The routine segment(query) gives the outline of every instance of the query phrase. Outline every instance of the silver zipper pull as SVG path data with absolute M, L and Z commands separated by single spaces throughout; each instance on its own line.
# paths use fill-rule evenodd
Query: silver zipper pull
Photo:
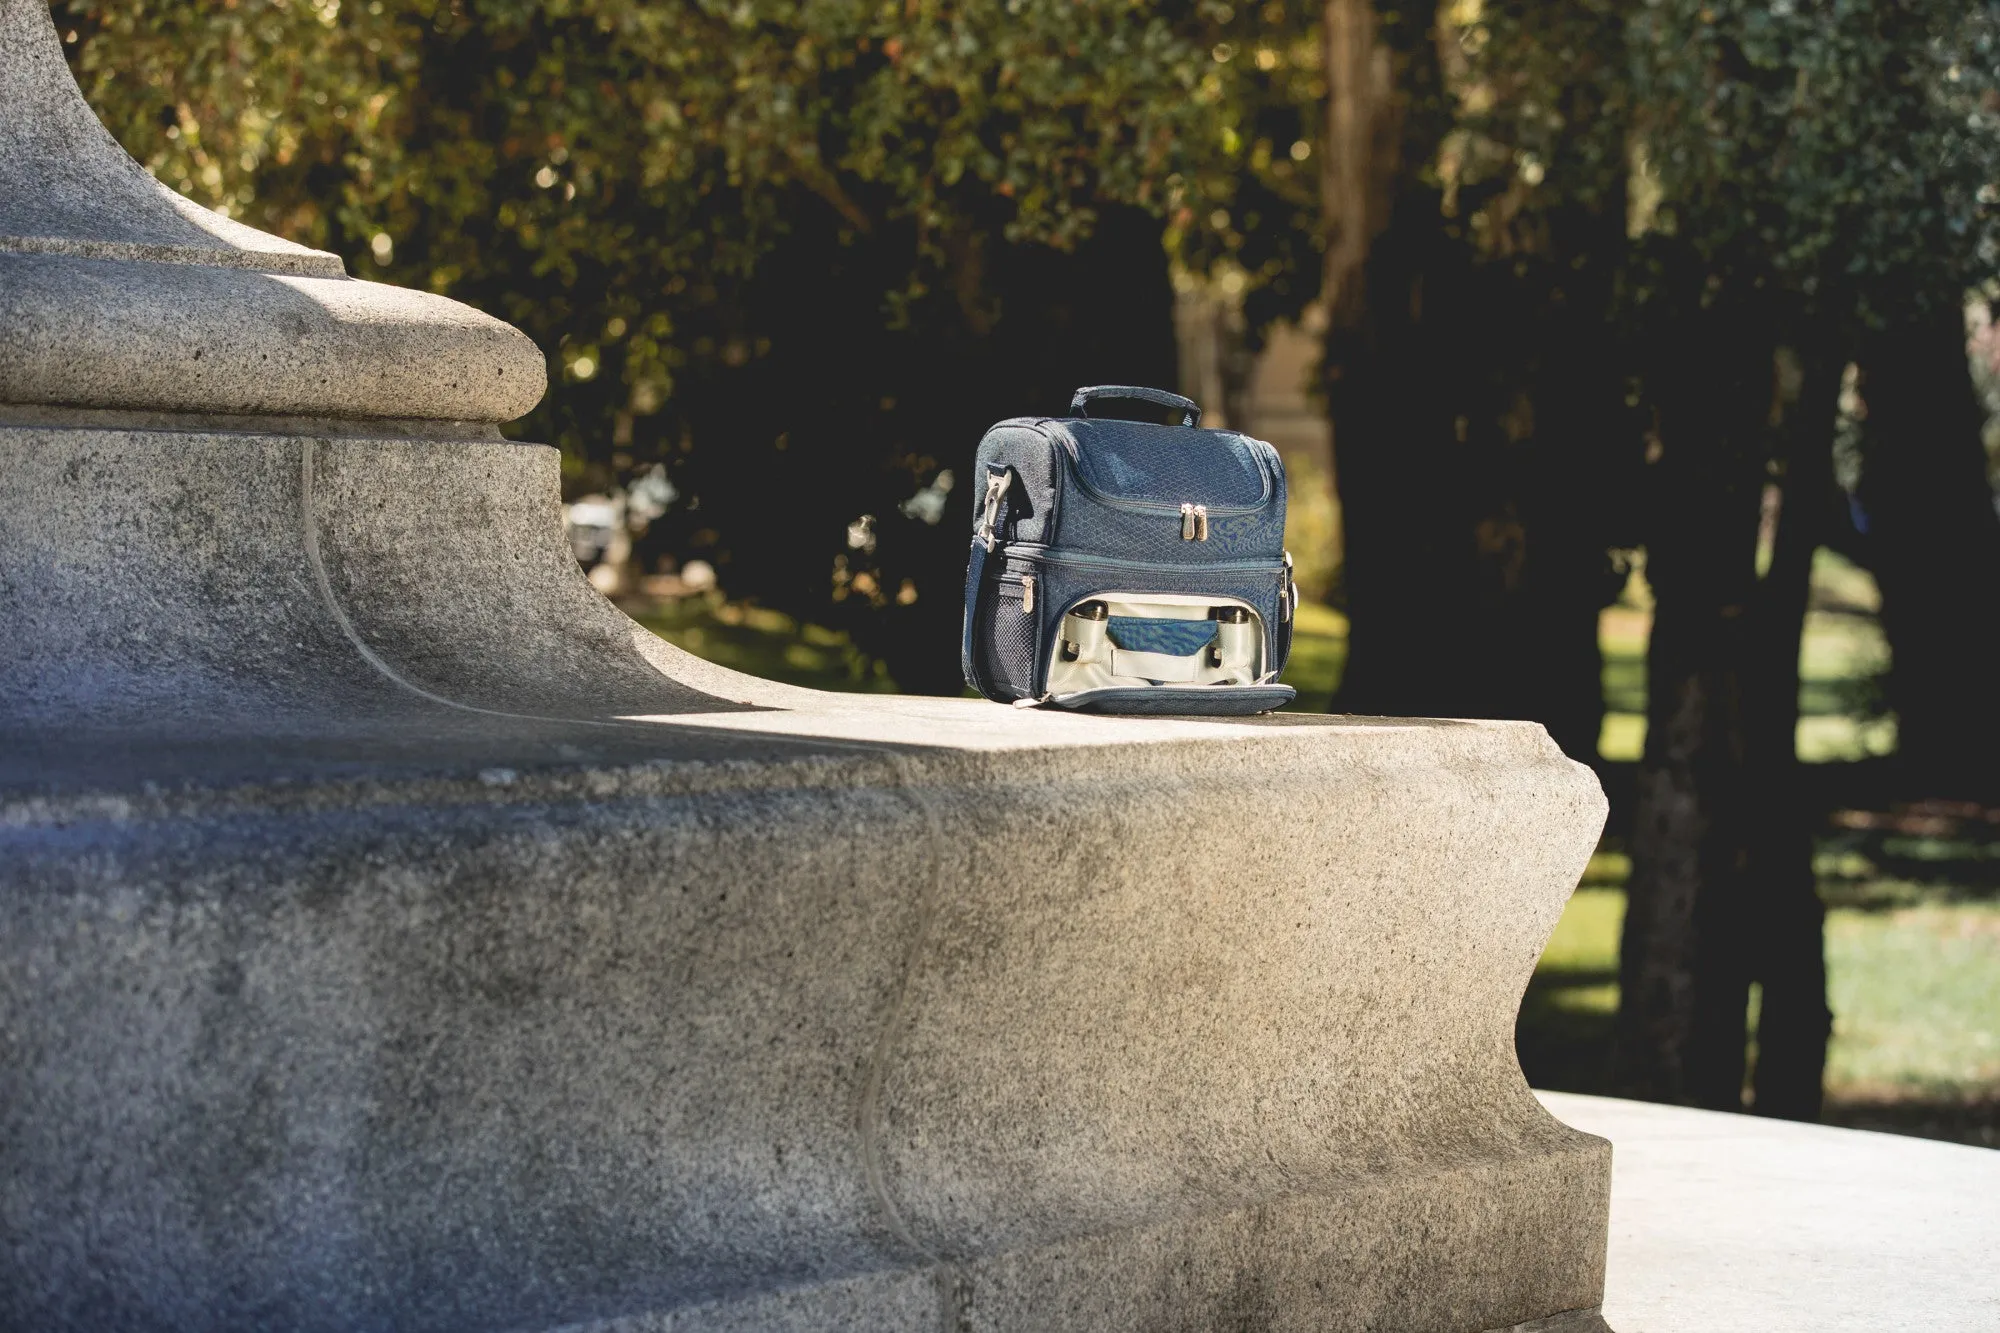
M 1032 612 L 1034 607 L 1034 598 L 1036 579 L 1034 575 L 1024 575 L 1022 582 L 1023 587 L 1021 609 L 1024 614 Z
M 1293 580 L 1293 560 L 1288 550 L 1283 553 L 1284 568 L 1281 578 L 1280 600 L 1279 605 L 1281 622 L 1289 622 L 1292 618 L 1296 596 L 1296 586 Z
M 1181 540 L 1190 541 L 1195 539 L 1196 527 L 1195 506 L 1191 503 L 1184 502 L 1181 506 Z
M 1208 514 L 1204 504 L 1194 504 L 1193 509 L 1195 524 L 1195 540 L 1205 541 L 1209 539 L 1209 525 Z

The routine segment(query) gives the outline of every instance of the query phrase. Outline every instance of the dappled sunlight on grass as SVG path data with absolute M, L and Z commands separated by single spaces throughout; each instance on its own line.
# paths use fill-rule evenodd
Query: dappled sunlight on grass
M 1949 1098 L 1980 1089 L 2000 1095 L 2000 904 L 1923 905 L 1881 913 L 1837 909 L 1828 916 L 1827 949 L 1836 1026 L 1828 1073 L 1830 1085 L 1851 1095 L 1876 1100 L 1895 1097 Z
M 895 687 L 880 663 L 872 661 L 854 647 L 846 634 L 811 624 L 802 624 L 783 614 L 766 608 L 728 603 L 716 594 L 671 600 L 625 603 L 625 609 L 642 625 L 678 647 L 721 666 L 786 683 L 824 689 L 869 692 L 892 692 Z
M 1822 840 L 1817 862 L 1830 904 L 1826 945 L 1831 1006 L 1836 1015 L 1826 1077 L 1828 1121 L 2000 1145 L 2000 903 L 1990 888 L 1982 901 L 1967 901 L 1962 875 L 1968 859 L 1933 862 L 1934 873 L 1960 878 L 1869 879 L 1874 866 L 1861 852 L 1840 846 L 1838 833 Z M 1530 983 L 1516 1030 L 1523 1069 L 1536 1086 L 1591 1092 L 1609 1091 L 1611 1050 L 1618 999 L 1617 956 L 1629 862 L 1615 847 L 1595 855 L 1581 887 L 1573 894 Z M 1971 842 L 1939 840 L 1930 851 L 1971 850 Z
M 1646 719 L 1642 714 L 1607 712 L 1603 720 L 1600 736 L 1599 753 L 1605 760 L 1617 762 L 1635 762 L 1642 756 L 1646 731 Z
M 1842 762 L 1890 754 L 1896 743 L 1896 718 L 1884 708 L 1879 682 L 1889 667 L 1889 650 L 1878 621 L 1879 595 L 1872 575 L 1831 550 L 1820 549 L 1814 560 L 1811 600 L 1801 641 L 1801 715 L 1797 732 L 1798 755 L 1806 763 Z M 1600 738 L 1600 755 L 1610 762 L 1636 762 L 1643 753 L 1646 725 L 1646 651 L 1654 601 L 1642 568 L 1636 568 L 1620 600 L 1600 613 L 1600 631 L 1606 711 Z
M 1604 1091 L 1609 1081 L 1609 1056 L 1618 998 L 1618 942 L 1624 911 L 1623 879 L 1629 868 L 1622 854 L 1601 852 L 1592 861 L 1583 885 L 1573 894 L 1527 989 L 1517 1026 L 1517 1045 L 1524 1070 L 1536 1086 L 1578 1091 Z
M 1298 690 L 1298 697 L 1287 711 L 1327 712 L 1339 683 L 1347 651 L 1347 620 L 1339 611 L 1320 603 L 1309 601 L 1299 606 L 1294 627 L 1292 653 L 1281 679 Z

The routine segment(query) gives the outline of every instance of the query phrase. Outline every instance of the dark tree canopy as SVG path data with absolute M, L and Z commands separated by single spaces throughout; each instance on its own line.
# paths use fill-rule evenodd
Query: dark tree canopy
M 713 561 L 730 592 L 850 626 L 914 688 L 956 689 L 948 653 L 932 649 L 962 568 L 950 471 L 997 416 L 1058 409 L 1076 379 L 1173 380 L 1168 247 L 1202 267 L 1249 261 L 1285 284 L 1312 232 L 1309 123 L 1291 109 L 1317 96 L 1308 23 L 1277 2 L 1238 14 L 1229 4 L 985 0 L 974 4 L 684 0 L 459 0 L 69 1 L 56 13 L 87 95 L 124 144 L 167 183 L 242 220 L 343 254 L 353 272 L 452 294 L 517 323 L 549 354 L 553 392 L 518 432 L 562 446 L 572 487 L 610 486 L 661 463 L 679 498 L 650 540 Z M 857 547 L 847 534 L 865 515 L 873 528 Z

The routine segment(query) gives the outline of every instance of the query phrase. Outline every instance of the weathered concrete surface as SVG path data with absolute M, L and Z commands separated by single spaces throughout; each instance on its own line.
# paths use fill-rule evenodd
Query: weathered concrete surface
M 502 322 L 440 296 L 349 279 L 337 257 L 269 236 L 202 209 L 156 181 L 126 155 L 93 116 L 70 77 L 43 0 L 0 0 L 0 322 L 0 403 L 212 412 L 506 421 L 526 413 L 539 399 L 547 382 L 543 356 L 528 338 Z
M 1856 1333 L 1908 1330 L 1926 1333 L 1987 1333 L 2000 1328 L 2000 1281 L 1993 1256 L 2000 1252 L 2000 1153 L 1988 1149 L 1811 1125 L 1566 1094 L 1542 1093 L 1543 1103 L 1570 1125 L 1612 1140 L 1614 1155 L 1610 1256 L 1604 1315 L 1617 1333 L 1770 1333 L 1774 1330 Z
M 534 446 L 39 428 L 0 431 L 0 695 L 8 702 L 0 762 L 0 1052 L 1 1324 L 43 1327 L 527 1328 L 725 1305 L 672 1326 L 729 1326 L 728 1303 L 777 1286 L 862 1283 L 785 1297 L 821 1328 L 839 1291 L 930 1291 L 979 1327 L 1054 1328 L 1214 1326 L 1479 1330 L 1596 1305 L 1601 1284 L 1605 1149 L 1556 1125 L 1527 1094 L 1510 1049 L 1514 1007 L 1602 819 L 1598 788 L 1532 725 L 1293 718 L 1214 722 L 1048 716 L 974 701 L 831 697 L 750 680 L 688 659 L 629 624 L 578 579 L 555 524 L 555 452 Z

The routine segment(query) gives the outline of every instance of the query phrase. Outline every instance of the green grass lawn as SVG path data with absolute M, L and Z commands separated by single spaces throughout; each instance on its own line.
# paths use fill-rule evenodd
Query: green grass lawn
M 1910 901 L 1911 884 L 1894 884 L 1894 904 L 1843 905 L 1841 895 L 1830 894 L 1826 941 L 1831 1007 L 1836 1015 L 1826 1077 L 1828 1121 L 2000 1146 L 2000 902 L 1964 900 L 1953 882 L 1935 884 L 1918 901 Z M 1516 1034 L 1524 1068 L 1537 1086 L 1579 1091 L 1605 1091 L 1618 994 L 1617 957 L 1627 862 L 1619 853 L 1601 853 L 1573 896 L 1527 990 Z
M 894 692 L 896 687 L 883 666 L 858 651 L 845 633 L 798 622 L 778 611 L 729 603 L 716 594 L 664 601 L 628 601 L 621 604 L 639 622 L 674 645 L 717 664 L 752 675 L 813 688 L 865 692 Z
M 1341 613 L 1322 604 L 1309 602 L 1298 608 L 1291 655 L 1281 679 L 1299 692 L 1287 711 L 1327 712 L 1341 675 L 1347 653 L 1347 622 Z
M 1832 551 L 1821 548 L 1815 559 L 1810 602 L 1801 645 L 1801 715 L 1797 736 L 1800 757 L 1807 762 L 1836 762 L 1889 754 L 1896 744 L 1895 718 L 1884 710 L 1879 683 L 1890 655 L 1878 622 L 1879 596 L 1871 575 Z M 1600 738 L 1600 755 L 1613 762 L 1636 762 L 1643 749 L 1646 726 L 1646 646 L 1654 602 L 1641 570 L 1635 570 L 1621 599 L 1602 614 L 1600 628 L 1606 713 Z
M 1825 941 L 1834 1029 L 1827 1070 L 1827 1118 L 1833 1122 L 2000 1146 L 2000 826 L 1984 811 L 1842 813 L 1820 839 L 1816 867 L 1829 912 Z M 1614 845 L 1594 858 L 1544 954 L 1523 1004 L 1516 1037 L 1524 1068 L 1538 1086 L 1583 1091 L 1606 1090 L 1618 994 L 1617 955 L 1629 861 Z M 1882 708 L 1879 681 L 1889 659 L 1877 618 L 1879 600 L 1871 576 L 1829 551 L 1819 552 L 1801 654 L 1800 756 L 1808 763 L 1841 762 L 1889 753 L 1895 744 L 1895 718 Z M 1644 743 L 1645 647 L 1652 597 L 1637 574 L 1622 600 L 1603 615 L 1601 638 L 1607 711 L 1600 747 L 1609 761 L 1637 761 Z

